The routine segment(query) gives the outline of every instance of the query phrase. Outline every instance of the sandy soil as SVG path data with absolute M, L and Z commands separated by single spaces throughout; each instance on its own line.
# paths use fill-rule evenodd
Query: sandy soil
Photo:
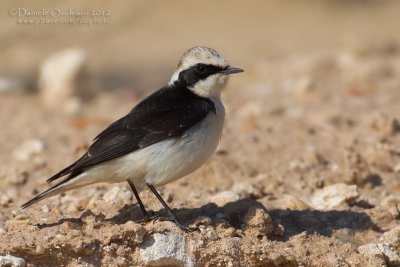
M 73 116 L 57 109 L 47 110 L 36 90 L 0 94 L 0 121 L 2 126 L 0 144 L 0 254 L 23 258 L 29 266 L 166 266 L 400 266 L 400 195 L 400 125 L 397 119 L 400 112 L 400 46 L 396 41 L 387 40 L 374 43 L 351 45 L 304 53 L 277 54 L 266 59 L 247 60 L 244 74 L 233 76 L 223 98 L 227 112 L 224 132 L 218 150 L 205 166 L 189 176 L 159 189 L 184 224 L 200 227 L 200 232 L 185 233 L 168 221 L 139 222 L 141 214 L 127 184 L 106 185 L 98 184 L 48 199 L 22 212 L 18 206 L 49 186 L 44 181 L 61 168 L 78 158 L 96 134 L 114 120 L 125 114 L 151 90 L 124 88 L 97 91 Z M 152 193 L 145 191 L 140 194 L 146 206 L 161 216 L 167 215 Z M 95 71 L 90 79 L 100 81 L 101 72 Z M 17 67 L 13 65 L 10 72 L 21 74 Z M 235 61 L 240 68 L 240 59 L 246 55 L 238 55 Z

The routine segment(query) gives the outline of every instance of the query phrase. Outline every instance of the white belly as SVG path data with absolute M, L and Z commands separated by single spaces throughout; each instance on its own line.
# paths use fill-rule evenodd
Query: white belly
M 131 178 L 138 190 L 144 188 L 146 183 L 157 185 L 163 185 L 185 176 L 189 174 L 197 169 L 206 162 L 216 149 L 220 139 L 223 127 L 225 113 L 221 100 L 215 100 L 216 114 L 211 112 L 198 124 L 184 133 L 182 137 L 168 139 L 149 146 L 98 166 L 91 171 L 92 177 L 97 176 L 98 182 L 101 175 L 104 182 L 121 182 Z

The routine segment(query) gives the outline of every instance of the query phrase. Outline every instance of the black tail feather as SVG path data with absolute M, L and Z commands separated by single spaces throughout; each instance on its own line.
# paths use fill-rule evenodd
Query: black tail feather
M 36 203 L 46 198 L 60 193 L 66 190 L 64 189 L 66 188 L 60 187 L 60 186 L 81 174 L 84 171 L 76 171 L 78 172 L 73 172 L 69 174 L 66 178 L 57 184 L 45 191 L 36 196 L 32 199 L 25 203 L 21 206 L 21 209 L 24 209 L 31 205 Z M 58 178 L 62 176 L 62 175 L 53 179 L 53 180 Z M 49 180 L 56 176 L 56 175 L 49 179 Z
M 42 200 L 43 199 L 48 197 L 51 196 L 50 194 L 55 191 L 57 187 L 61 185 L 61 184 L 65 182 L 63 180 L 62 182 L 52 187 L 36 196 L 27 202 L 22 205 L 21 204 L 21 209 L 24 209 Z

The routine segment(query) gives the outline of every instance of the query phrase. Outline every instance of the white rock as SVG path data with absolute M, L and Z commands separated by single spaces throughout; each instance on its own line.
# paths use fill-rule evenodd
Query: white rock
M 219 206 L 223 206 L 228 203 L 237 201 L 240 199 L 240 195 L 238 193 L 231 191 L 223 191 L 211 197 L 210 201 L 214 203 Z
M 79 90 L 86 85 L 85 74 L 85 70 L 87 62 L 87 55 L 82 49 L 67 49 L 54 54 L 49 57 L 41 64 L 39 82 L 39 89 L 44 105 L 48 108 L 58 108 L 63 105 L 73 96 L 77 94 Z
M 26 85 L 24 85 L 21 81 L 13 79 L 2 77 L 0 77 L 0 93 L 3 92 L 17 92 L 21 91 L 26 90 Z
M 255 186 L 255 185 L 247 183 L 235 183 L 233 187 L 232 186 L 232 191 L 233 191 L 239 194 L 241 198 L 249 198 L 247 197 L 259 198 L 263 196 L 263 195 L 260 189 Z
M 0 256 L 0 266 L 20 267 L 25 267 L 26 265 L 26 263 L 24 259 L 16 257 L 9 255 L 5 256 Z
M 389 244 L 385 243 L 372 243 L 364 245 L 363 245 L 358 248 L 358 252 L 363 255 L 367 257 L 371 260 L 375 262 L 378 260 L 382 260 L 387 264 L 390 266 L 398 266 L 400 263 L 400 256 L 391 248 Z
M 13 157 L 18 160 L 22 162 L 25 162 L 31 160 L 33 156 L 38 154 L 42 152 L 45 148 L 44 144 L 41 140 L 34 138 L 23 141 L 23 143 L 12 152 Z
M 186 244 L 184 238 L 182 236 L 171 233 L 155 233 L 147 238 L 140 248 L 140 255 L 142 260 L 146 266 L 195 266 L 195 264 L 191 257 L 185 252 Z
M 104 194 L 103 199 L 105 201 L 111 204 L 123 205 L 128 204 L 132 204 L 132 193 L 128 189 L 117 186 L 116 186 L 106 193 Z
M 316 191 L 313 196 L 311 200 L 312 204 L 315 209 L 322 210 L 328 210 L 339 207 L 344 204 L 350 204 L 354 202 L 360 195 L 357 189 L 357 185 L 336 184 L 334 185 L 327 186 L 322 189 Z
M 397 226 L 390 230 L 391 231 L 386 232 L 381 236 L 380 241 L 387 243 L 396 248 L 400 247 L 400 226 Z

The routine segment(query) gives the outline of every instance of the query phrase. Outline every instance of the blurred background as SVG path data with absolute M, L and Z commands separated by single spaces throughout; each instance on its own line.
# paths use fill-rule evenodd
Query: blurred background
M 83 49 L 88 54 L 90 70 L 96 80 L 101 80 L 97 87 L 108 90 L 123 86 L 146 89 L 159 87 L 168 79 L 183 51 L 188 48 L 197 45 L 207 45 L 220 51 L 233 63 L 240 64 L 247 69 L 275 57 L 334 50 L 367 44 L 379 44 L 386 41 L 396 42 L 400 37 L 398 32 L 400 4 L 396 1 L 350 0 L 294 1 L 287 0 L 281 1 L 271 1 L 252 1 L 245 3 L 238 1 L 205 1 L 201 3 L 176 1 L 120 1 L 116 3 L 81 1 L 55 4 L 51 1 L 2 1 L 1 6 L 3 13 L 1 17 L 1 60 L 0 73 L 5 77 L 19 77 L 35 80 L 40 63 L 51 54 L 67 48 L 76 47 Z M 54 24 L 17 23 L 18 16 L 11 15 L 13 8 L 22 8 L 28 11 L 52 10 L 57 9 L 65 11 L 108 11 L 110 16 L 99 16 L 109 19 L 109 23 L 88 24 L 84 23 L 62 25 Z M 22 11 L 21 19 L 32 19 L 40 17 L 24 15 Z
M 185 50 L 196 45 L 208 46 L 220 51 L 232 66 L 243 68 L 246 72 L 232 76 L 223 98 L 227 111 L 224 132 L 217 152 L 205 166 L 188 177 L 159 189 L 187 225 L 211 221 L 219 243 L 203 232 L 193 242 L 204 240 L 202 252 L 189 257 L 213 266 L 232 258 L 219 251 L 220 246 L 232 247 L 231 236 L 248 240 L 237 245 L 242 254 L 233 259 L 233 264 L 263 266 L 276 260 L 276 265 L 291 262 L 293 266 L 344 266 L 345 258 L 350 266 L 367 266 L 368 257 L 357 251 L 359 245 L 377 241 L 383 233 L 396 228 L 395 239 L 386 238 L 396 253 L 400 253 L 398 222 L 400 215 L 400 122 L 400 0 L 366 0 L 170 1 L 40 1 L 0 1 L 0 34 L 0 254 L 13 253 L 40 264 L 44 254 L 49 265 L 81 263 L 77 258 L 88 259 L 95 253 L 80 248 L 81 241 L 67 235 L 40 243 L 45 246 L 28 255 L 36 236 L 55 236 L 54 227 L 40 229 L 31 225 L 44 222 L 55 223 L 65 217 L 82 218 L 84 211 L 91 210 L 98 232 L 86 232 L 88 244 L 97 244 L 121 218 L 135 219 L 140 215 L 127 185 L 98 185 L 73 191 L 42 202 L 22 213 L 17 207 L 47 187 L 45 180 L 60 169 L 80 157 L 95 136 L 111 122 L 124 115 L 145 96 L 166 84 Z M 249 199 L 263 205 L 269 212 L 260 211 L 263 230 L 248 220 Z M 142 192 L 143 200 L 148 208 L 158 211 L 161 207 L 149 192 Z M 118 259 L 110 252 L 104 252 L 98 264 L 117 265 Z M 145 226 L 146 231 L 160 232 L 171 226 L 162 222 Z M 254 251 L 276 251 L 261 257 L 247 256 L 249 242 Z M 121 253 L 137 265 L 143 263 L 133 245 L 136 254 Z M 55 257 L 53 251 L 66 242 L 65 254 Z M 123 224 L 115 232 L 132 231 Z

